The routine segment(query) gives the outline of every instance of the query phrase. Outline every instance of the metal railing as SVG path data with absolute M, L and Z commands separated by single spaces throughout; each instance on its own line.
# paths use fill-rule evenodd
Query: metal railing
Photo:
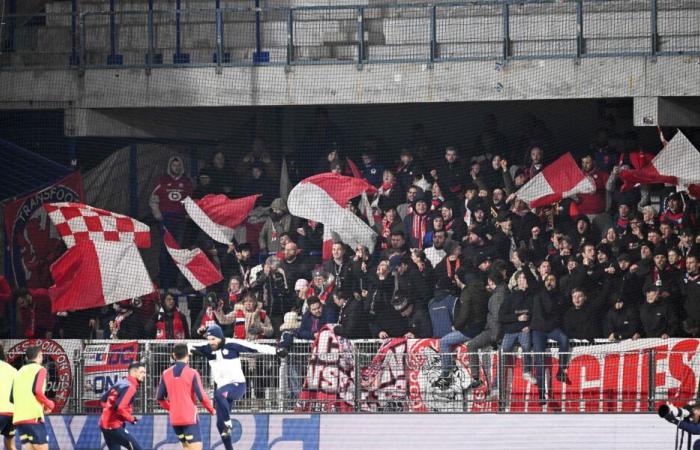
M 403 353 L 407 346 L 387 352 L 378 352 L 380 341 L 354 341 L 352 353 L 310 353 L 310 342 L 298 342 L 284 360 L 271 355 L 245 354 L 241 358 L 247 381 L 247 394 L 233 408 L 239 412 L 376 412 L 477 412 L 506 413 L 515 412 L 638 413 L 655 411 L 662 402 L 671 401 L 680 404 L 694 398 L 698 391 L 697 378 L 700 373 L 700 361 L 689 353 L 648 349 L 622 352 L 598 351 L 592 346 L 582 353 L 561 354 L 554 348 L 544 353 L 506 353 L 499 351 L 448 354 L 453 366 L 448 366 L 446 383 L 438 380 L 444 373 L 440 355 L 434 348 L 426 347 L 415 353 Z M 99 412 L 98 399 L 116 379 L 115 372 L 107 382 L 94 377 L 86 362 L 92 360 L 118 360 L 121 353 L 107 356 L 85 350 L 75 354 L 73 392 L 63 411 L 77 414 Z M 161 373 L 172 364 L 170 353 L 173 342 L 144 341 L 139 343 L 137 356 L 147 364 L 147 378 L 140 388 L 133 410 L 138 414 L 163 413 L 155 399 Z M 213 396 L 213 383 L 207 361 L 203 357 L 193 356 L 189 364 L 200 372 L 208 397 Z M 559 365 L 568 366 L 563 373 Z
M 1 67 L 67 66 L 80 67 L 142 67 L 267 65 L 354 64 L 397 62 L 434 63 L 446 61 L 493 60 L 504 62 L 515 59 L 574 58 L 609 56 L 653 56 L 680 54 L 700 54 L 700 6 L 695 2 L 668 0 L 507 0 L 405 4 L 241 8 L 222 7 L 219 0 L 200 1 L 205 8 L 182 9 L 179 1 L 174 9 L 164 9 L 152 0 L 142 10 L 119 10 L 117 0 L 112 0 L 108 11 L 81 10 L 78 1 L 72 1 L 72 10 L 23 16 L 9 14 L 5 18 L 0 49 Z M 55 58 L 64 58 L 60 65 Z

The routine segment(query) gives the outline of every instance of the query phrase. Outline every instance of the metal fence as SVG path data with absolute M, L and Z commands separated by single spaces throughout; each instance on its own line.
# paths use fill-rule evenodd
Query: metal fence
M 1 31 L 0 48 L 0 67 L 141 67 L 267 65 L 339 64 L 352 63 L 361 66 L 366 63 L 412 62 L 433 64 L 440 61 L 575 58 L 606 56 L 653 56 L 679 54 L 700 54 L 700 3 L 691 1 L 663 0 L 495 0 L 470 2 L 400 3 L 282 8 L 267 5 L 258 8 L 221 6 L 220 0 L 203 0 L 187 3 L 188 8 L 155 0 L 142 4 L 129 3 L 122 9 L 118 0 L 110 0 L 108 8 L 89 3 L 84 5 L 76 1 L 49 3 L 46 13 L 28 15 L 7 14 Z
M 378 352 L 380 341 L 355 341 L 352 353 L 310 353 L 310 342 L 297 342 L 288 357 L 281 359 L 273 355 L 245 354 L 241 358 L 247 381 L 247 395 L 232 408 L 238 412 L 369 412 L 373 413 L 468 412 L 590 412 L 601 413 L 653 411 L 665 401 L 686 402 L 697 395 L 700 373 L 700 360 L 688 352 L 658 351 L 654 349 L 620 352 L 596 351 L 595 347 L 587 348 L 584 354 L 560 353 L 554 348 L 544 353 L 506 353 L 498 351 L 447 354 L 447 360 L 430 347 L 410 354 L 402 351 Z M 134 407 L 137 414 L 163 413 L 155 399 L 161 373 L 172 364 L 170 353 L 174 342 L 139 342 L 138 357 L 146 363 L 148 376 L 138 392 Z M 71 398 L 67 401 L 64 413 L 97 413 L 100 409 L 96 398 L 110 386 L 94 386 L 85 360 L 118 360 L 118 356 L 76 351 L 74 362 L 74 384 Z M 214 387 L 207 361 L 203 357 L 193 356 L 189 364 L 200 372 L 208 396 L 212 398 Z M 447 381 L 439 381 L 446 361 Z M 569 365 L 565 373 L 560 367 Z

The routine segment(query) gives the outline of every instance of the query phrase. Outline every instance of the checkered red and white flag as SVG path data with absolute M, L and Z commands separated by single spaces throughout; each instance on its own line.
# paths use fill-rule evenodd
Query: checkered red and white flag
M 130 217 L 93 207 L 80 203 L 73 203 L 63 202 L 61 203 L 52 203 L 43 205 L 56 229 L 68 248 L 70 248 L 83 241 L 112 242 L 132 242 L 141 248 L 150 248 L 150 227 Z

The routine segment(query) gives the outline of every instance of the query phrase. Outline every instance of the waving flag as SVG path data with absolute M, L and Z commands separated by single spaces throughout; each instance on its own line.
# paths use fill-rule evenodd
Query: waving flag
M 191 250 L 181 249 L 169 231 L 165 230 L 164 237 L 164 242 L 168 252 L 175 262 L 181 272 L 196 291 L 200 291 L 213 284 L 217 283 L 223 279 L 221 274 L 206 256 L 199 248 Z
M 48 213 L 50 219 L 56 228 L 66 245 L 70 248 L 83 241 L 112 242 L 132 242 L 141 248 L 150 248 L 150 227 L 130 217 L 93 207 L 80 203 L 69 203 L 65 202 L 47 204 L 43 206 Z
M 576 194 L 585 193 L 593 193 L 597 190 L 592 180 L 586 176 L 578 166 L 570 153 L 566 153 L 551 164 L 546 167 L 517 191 L 517 197 L 529 204 L 531 208 L 546 206 Z
M 72 311 L 98 307 L 146 295 L 154 291 L 154 286 L 136 246 L 129 242 L 106 242 L 83 240 L 72 247 L 51 265 L 51 274 L 56 283 L 48 290 L 52 300 L 52 312 Z
M 324 232 L 335 232 L 344 243 L 354 247 L 358 245 L 367 246 L 372 253 L 377 235 L 364 221 L 347 209 L 347 204 L 351 199 L 360 195 L 368 190 L 376 189 L 363 179 L 344 176 L 332 173 L 323 173 L 305 179 L 295 186 L 290 193 L 288 205 L 291 214 L 307 219 L 316 221 L 324 224 Z
M 244 222 L 248 215 L 255 205 L 256 200 L 260 195 L 254 195 L 238 199 L 230 199 L 222 194 L 216 195 L 210 194 L 199 200 L 194 200 L 188 197 L 182 202 L 190 218 L 209 236 L 216 241 L 225 244 L 231 243 L 234 235 L 234 229 L 239 225 Z
M 678 132 L 653 159 L 650 164 L 635 170 L 624 170 L 620 172 L 620 177 L 623 181 L 622 192 L 632 188 L 637 184 L 644 184 L 665 183 L 677 186 L 677 190 L 690 190 L 693 195 L 697 195 L 700 190 L 700 168 L 700 154 L 682 132 Z

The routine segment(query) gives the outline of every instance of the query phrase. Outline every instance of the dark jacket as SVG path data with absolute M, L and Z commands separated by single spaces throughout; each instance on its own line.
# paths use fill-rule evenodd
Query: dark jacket
M 603 296 L 590 296 L 579 310 L 572 306 L 564 314 L 564 324 L 563 332 L 571 339 L 582 339 L 591 340 L 603 337 L 601 326 L 605 303 Z
M 182 323 L 183 328 L 186 340 L 190 338 L 190 334 L 187 320 L 184 314 L 175 308 L 173 311 L 168 311 L 161 313 L 159 312 L 155 313 L 150 321 L 146 326 L 145 331 L 145 335 L 151 339 L 156 337 L 157 329 L 157 323 L 164 322 L 165 335 L 164 339 L 175 339 L 173 325 L 174 315 L 178 314 Z
M 398 314 L 391 305 L 391 302 L 395 288 L 394 276 L 389 276 L 384 280 L 380 280 L 376 275 L 370 282 L 370 286 L 367 297 L 364 301 L 365 310 L 369 317 L 369 325 L 372 336 L 376 337 L 380 331 L 389 331 L 380 329 L 391 325 L 397 320 L 396 316 Z
M 640 306 L 640 318 L 642 326 L 643 335 L 648 338 L 660 337 L 664 334 L 671 336 L 677 336 L 678 328 L 678 318 L 674 308 L 671 303 L 664 299 L 659 298 L 652 304 L 646 302 Z
M 323 264 L 323 270 L 334 277 L 335 283 L 335 287 L 338 289 L 342 288 L 345 289 L 353 286 L 353 278 L 354 274 L 352 261 L 346 257 L 339 266 L 332 258 Z
M 417 338 L 428 338 L 432 337 L 432 328 L 430 318 L 426 311 L 414 307 L 412 314 L 407 318 L 408 324 L 408 330 Z
M 528 291 L 521 291 L 516 289 L 507 294 L 501 307 L 499 313 L 499 321 L 501 324 L 503 334 L 519 333 L 524 328 L 529 326 L 532 315 L 533 301 L 533 295 Z M 528 319 L 525 321 L 519 321 L 517 317 L 523 314 L 528 314 Z
M 474 337 L 484 329 L 487 320 L 489 295 L 482 281 L 477 279 L 468 282 L 462 291 L 455 306 L 454 329 L 469 337 Z
M 603 334 L 607 337 L 613 334 L 616 340 L 630 339 L 636 333 L 641 333 L 641 325 L 636 304 L 629 307 L 626 303 L 621 310 L 617 310 L 613 307 L 609 309 L 605 317 L 603 327 Z
M 303 314 L 300 327 L 296 335 L 301 339 L 313 340 L 316 332 L 325 325 L 327 324 L 336 322 L 336 318 L 332 308 L 324 307 L 320 318 L 314 317 L 308 310 Z M 315 319 L 317 326 L 313 327 Z
M 531 329 L 547 333 L 563 326 L 563 321 L 564 315 L 568 307 L 568 303 L 563 295 L 557 290 L 548 291 L 547 289 L 543 289 L 533 297 L 533 307 L 531 321 Z
M 684 309 L 689 318 L 693 319 L 695 322 L 700 324 L 700 279 L 693 280 L 686 275 L 683 281 L 683 285 Z
M 362 303 L 351 296 L 343 307 L 339 311 L 338 325 L 334 329 L 335 334 L 344 337 L 352 339 L 366 338 L 370 337 L 367 325 L 367 319 Z

